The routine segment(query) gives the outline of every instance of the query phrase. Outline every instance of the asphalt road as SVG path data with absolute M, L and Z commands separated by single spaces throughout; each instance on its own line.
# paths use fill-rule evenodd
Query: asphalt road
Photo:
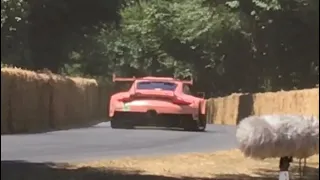
M 161 129 L 140 128 L 131 130 L 125 130 L 111 129 L 109 123 L 101 123 L 93 127 L 51 132 L 38 134 L 20 135 L 1 135 L 1 160 L 23 160 L 33 162 L 76 162 L 116 158 L 130 156 L 156 155 L 173 154 L 188 152 L 211 152 L 219 150 L 224 150 L 231 149 L 236 147 L 236 141 L 235 136 L 236 126 L 208 125 L 206 132 L 189 132 L 173 130 Z

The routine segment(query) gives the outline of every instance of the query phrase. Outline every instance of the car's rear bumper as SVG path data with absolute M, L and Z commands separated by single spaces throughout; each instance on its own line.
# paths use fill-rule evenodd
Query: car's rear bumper
M 170 108 L 161 106 L 133 106 L 127 107 L 119 106 L 115 108 L 115 111 L 122 112 L 139 112 L 143 113 L 149 111 L 149 110 L 153 110 L 157 112 L 157 114 L 191 114 L 198 113 L 198 108 L 194 108 L 189 106 L 174 106 L 176 107 L 171 106 Z
M 193 119 L 197 120 L 198 118 L 199 110 L 197 106 L 190 104 L 192 105 L 183 105 L 183 106 L 170 103 L 166 102 L 152 101 L 145 102 L 141 101 L 137 101 L 139 102 L 135 102 L 126 104 L 122 103 L 118 103 L 111 107 L 110 106 L 110 111 L 109 116 L 112 118 L 116 111 L 117 112 L 125 112 L 130 113 L 128 112 L 141 114 L 146 113 L 152 111 L 156 112 L 157 115 L 171 115 L 169 114 L 176 115 L 192 115 Z
M 122 123 L 129 124 L 136 126 L 142 126 L 151 125 L 162 127 L 181 127 L 186 123 L 190 122 L 190 120 L 194 120 L 193 116 L 190 114 L 154 114 L 154 116 L 151 116 L 147 113 L 137 112 L 115 112 L 114 117 L 112 117 L 113 122 L 114 121 L 121 121 Z

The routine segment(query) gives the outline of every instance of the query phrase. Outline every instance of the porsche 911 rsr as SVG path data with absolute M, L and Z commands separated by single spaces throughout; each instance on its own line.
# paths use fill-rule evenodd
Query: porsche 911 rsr
M 114 75 L 113 80 L 114 82 L 121 81 L 132 81 L 132 84 L 129 90 L 125 92 L 119 92 L 111 96 L 109 108 L 109 116 L 111 119 L 111 127 L 116 129 L 119 128 L 133 128 L 136 126 L 174 127 L 192 131 L 204 131 L 206 127 L 206 100 L 203 98 L 196 97 L 191 94 L 189 87 L 192 83 L 192 81 L 183 81 L 172 78 L 164 77 L 153 77 L 131 78 L 116 78 Z

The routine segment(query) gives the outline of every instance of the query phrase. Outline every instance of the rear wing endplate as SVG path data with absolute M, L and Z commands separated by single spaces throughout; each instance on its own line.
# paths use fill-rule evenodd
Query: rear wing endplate
M 181 80 L 182 83 L 190 85 L 193 85 L 193 80 L 192 76 L 190 76 L 190 80 Z
M 198 97 L 205 98 L 205 92 L 197 92 L 197 94 L 196 94 Z
M 120 78 L 115 76 L 117 75 L 113 74 L 112 79 L 113 82 L 131 82 L 136 80 L 136 77 L 134 76 L 131 78 Z
M 193 79 L 192 79 L 188 81 L 184 80 L 180 81 L 184 84 L 193 85 Z
M 132 78 L 120 78 L 115 76 L 117 75 L 113 74 L 112 79 L 113 82 L 131 82 L 136 80 L 137 79 L 134 75 Z M 193 85 L 193 79 L 189 80 L 181 80 L 182 83 L 190 85 Z

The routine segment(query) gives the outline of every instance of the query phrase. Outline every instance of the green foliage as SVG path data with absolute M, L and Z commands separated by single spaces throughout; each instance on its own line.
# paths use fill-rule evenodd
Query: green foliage
M 218 0 L 137 0 L 109 1 L 101 0 L 86 2 L 75 1 L 49 0 L 44 2 L 38 1 L 31 3 L 16 0 L 12 1 L 1 0 L 3 8 L 1 21 L 2 49 L 2 61 L 21 66 L 39 68 L 48 67 L 54 72 L 59 70 L 64 73 L 84 76 L 89 75 L 95 77 L 111 77 L 112 72 L 125 76 L 139 76 L 148 75 L 171 76 L 182 78 L 192 76 L 196 81 L 195 87 L 198 91 L 213 92 L 215 96 L 236 92 L 274 91 L 281 89 L 306 88 L 315 86 L 319 80 L 319 57 L 318 53 L 319 43 L 319 0 Z
M 251 1 L 228 1 L 222 2 L 197 0 L 179 1 L 152 0 L 128 4 L 121 12 L 123 18 L 120 29 L 108 30 L 103 30 L 98 38 L 105 59 L 112 59 L 112 65 L 108 64 L 109 68 L 118 72 L 126 72 L 122 75 L 152 74 L 157 75 L 172 75 L 183 78 L 191 75 L 197 79 L 197 88 L 206 91 L 222 91 L 216 94 L 239 91 L 255 91 L 287 89 L 297 86 L 301 88 L 311 86 L 318 81 L 317 62 L 317 53 L 313 47 L 306 49 L 304 44 L 311 41 L 313 36 L 317 36 L 315 21 L 310 21 L 311 17 L 315 18 L 314 14 L 306 14 L 303 10 L 311 13 L 319 10 L 311 7 L 307 8 L 303 1 L 270 0 L 266 1 L 255 0 Z M 310 19 L 304 22 L 313 27 L 311 31 L 299 21 Z M 303 32 L 303 38 L 296 39 L 298 32 Z M 312 83 L 307 83 L 302 79 L 311 79 Z M 296 8 L 300 8 L 301 12 L 296 13 Z M 312 45 L 318 48 L 318 43 Z M 299 68 L 304 66 L 304 72 Z M 308 57 L 301 59 L 304 55 Z M 315 70 L 310 69 L 311 65 Z M 208 79 L 215 79 L 209 82 Z
M 1 0 L 1 41 L 2 61 L 34 69 L 50 68 L 52 72 L 57 72 L 60 67 L 69 62 L 68 54 L 73 51 L 86 52 L 92 51 L 90 46 L 87 42 L 87 36 L 99 32 L 100 23 L 118 22 L 120 18 L 118 13 L 121 1 L 115 0 L 97 0 L 93 2 L 85 1 L 86 2 L 72 0 L 68 1 L 60 0 L 34 1 L 12 0 Z
M 29 52 L 27 42 L 27 28 L 28 23 L 27 19 L 29 7 L 25 1 L 21 0 L 1 0 L 1 57 L 1 61 L 5 63 L 15 64 L 21 66 L 30 66 L 29 56 Z
M 208 63 L 204 66 L 211 66 L 215 57 L 215 53 L 210 50 L 221 43 L 224 34 L 229 33 L 231 34 L 240 29 L 240 21 L 237 15 L 229 13 L 229 9 L 225 7 L 211 8 L 201 5 L 200 1 L 178 1 L 173 3 L 166 1 L 149 1 L 148 3 L 142 2 L 126 8 L 121 13 L 123 19 L 120 30 L 114 33 L 103 30 L 98 38 L 100 43 L 105 47 L 106 52 L 102 53 L 112 59 L 117 58 L 118 67 L 129 65 L 131 68 L 147 70 L 142 74 L 162 73 L 185 77 L 194 74 L 195 69 L 193 67 L 194 59 L 189 56 L 187 52 L 180 52 L 186 50 L 193 54 L 197 53 L 196 58 L 202 59 Z M 176 49 L 175 52 L 169 50 Z M 116 36 L 117 38 L 111 38 Z

